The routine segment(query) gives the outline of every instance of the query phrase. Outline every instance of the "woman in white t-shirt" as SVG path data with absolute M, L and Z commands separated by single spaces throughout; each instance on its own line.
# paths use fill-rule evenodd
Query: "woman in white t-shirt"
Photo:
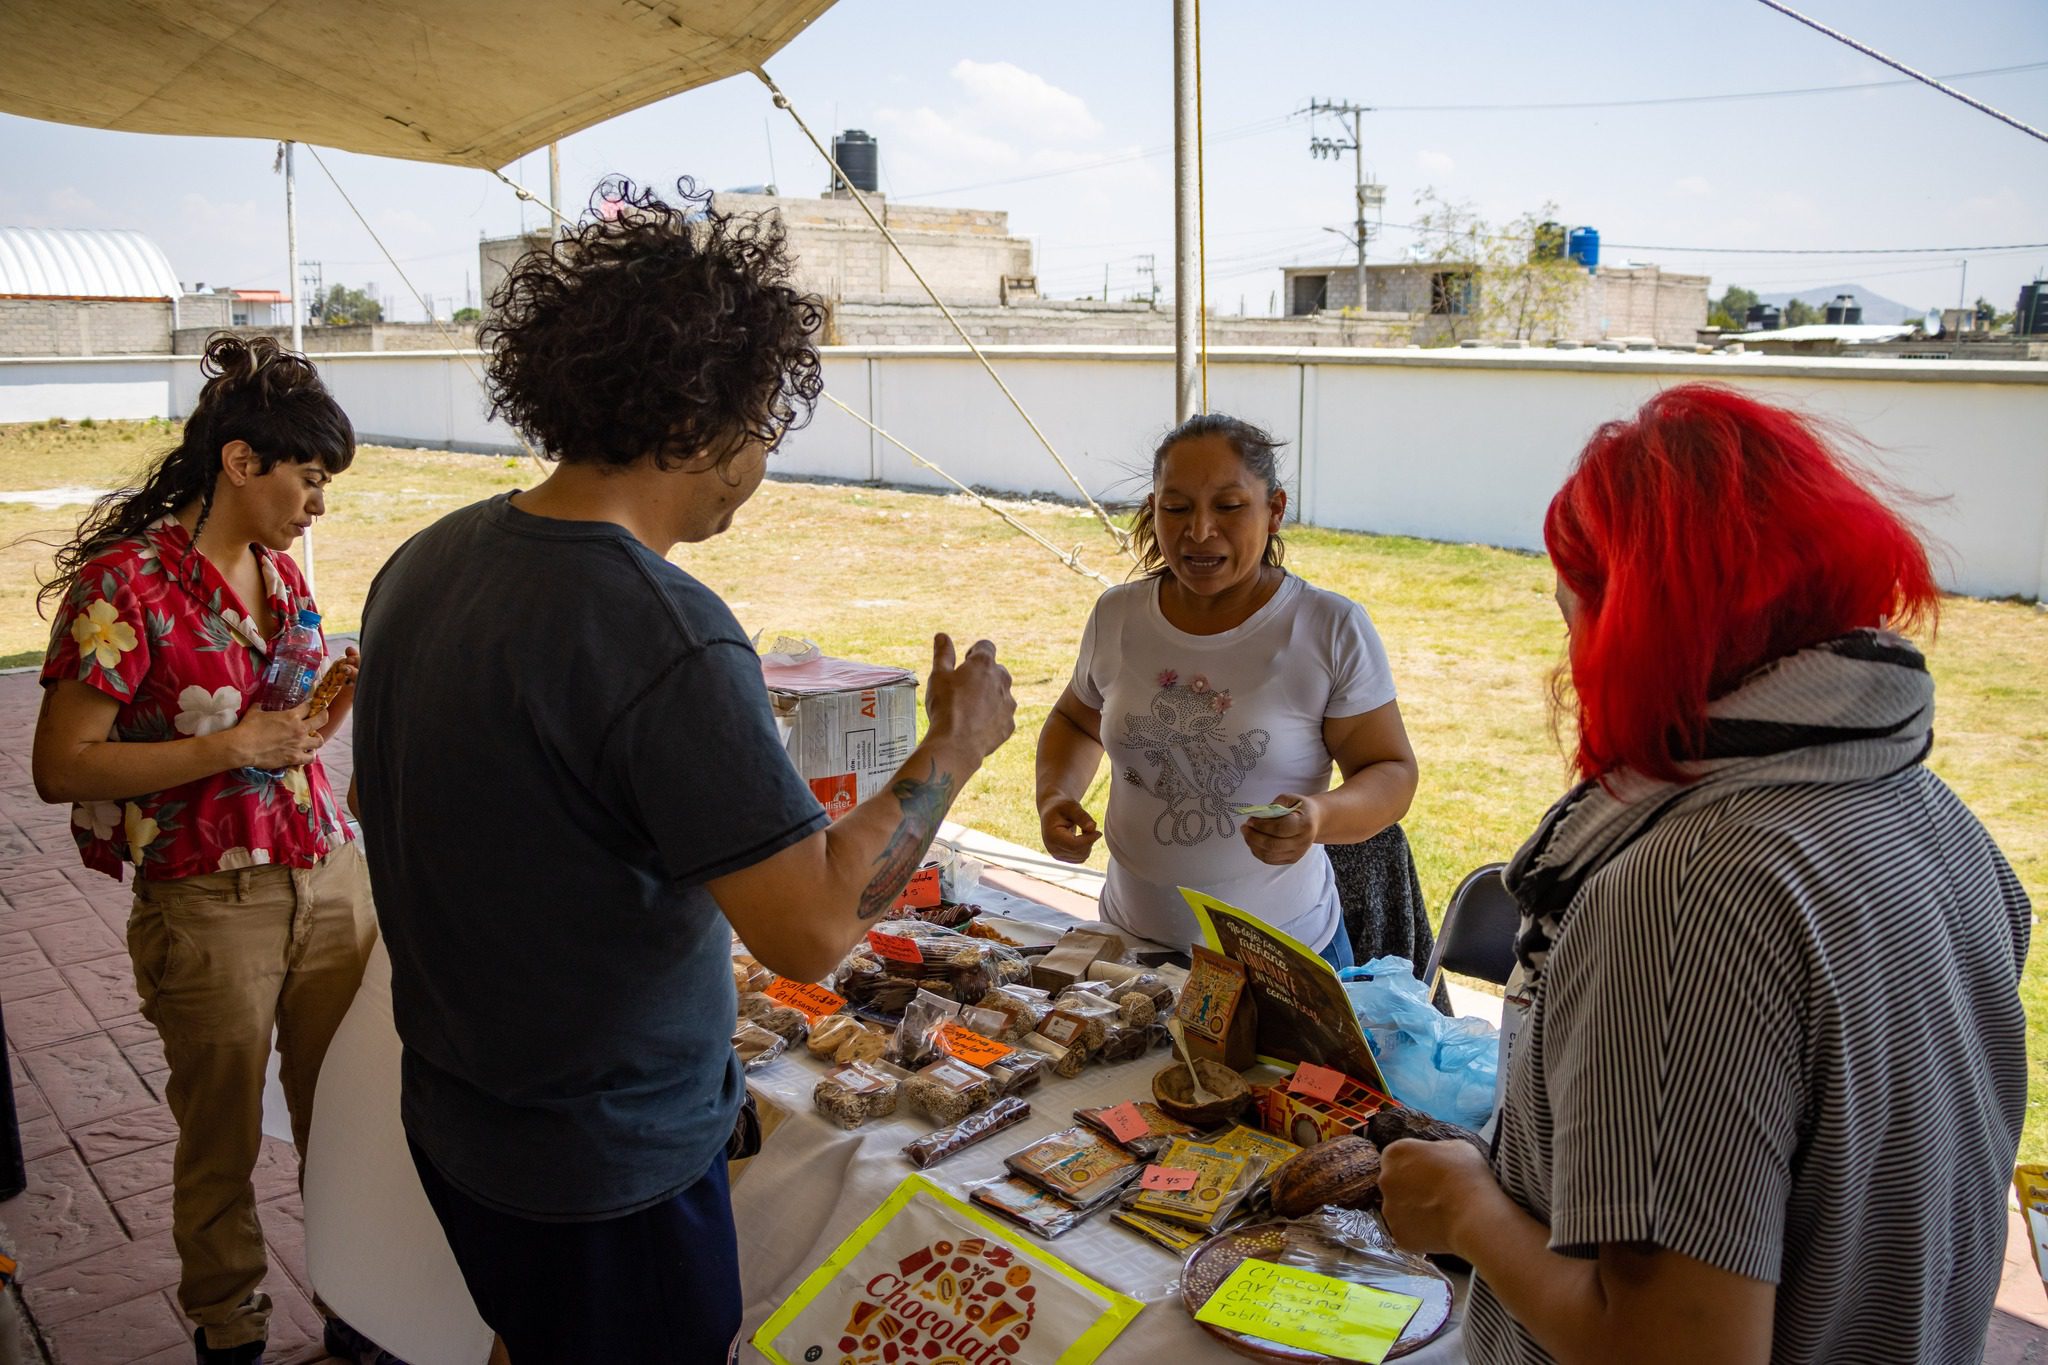
M 1220 414 L 1203 414 L 1173 430 L 1153 454 L 1153 489 L 1132 528 L 1144 577 L 1105 591 L 1090 614 L 1071 681 L 1040 731 L 1036 789 L 1044 844 L 1061 861 L 1082 863 L 1102 833 L 1081 802 L 1105 755 L 1113 768 L 1105 820 L 1111 859 L 1101 903 L 1104 920 L 1148 939 L 1184 947 L 1201 937 L 1178 887 L 1197 888 L 1256 915 L 1343 967 L 1352 957 L 1329 859 L 1320 844 L 1363 842 L 1401 819 L 1417 787 L 1417 764 L 1402 722 L 1384 649 L 1365 611 L 1348 597 L 1313 587 L 1282 569 L 1285 492 L 1276 473 L 1277 442 L 1255 425 Z M 1271 804 L 1293 807 L 1286 815 L 1248 819 L 1237 808 Z M 1343 780 L 1331 787 L 1333 761 Z

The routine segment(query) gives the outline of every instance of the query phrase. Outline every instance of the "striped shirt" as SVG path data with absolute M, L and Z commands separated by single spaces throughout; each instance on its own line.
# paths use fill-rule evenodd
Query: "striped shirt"
M 1664 817 L 1588 878 L 1568 904 L 1511 1058 L 1494 1165 L 1507 1194 L 1549 1227 L 1553 1250 L 1591 1257 L 1601 1242 L 1651 1243 L 1777 1287 L 1772 1360 L 1776 1362 L 1978 1362 L 1999 1282 L 2007 1229 L 2006 1199 L 2026 1101 L 2025 1022 L 2016 990 L 2030 932 L 2029 900 L 1985 829 L 1940 780 L 1916 763 L 1879 780 L 1741 789 Z M 1470 1358 L 1481 1363 L 1550 1360 L 1477 1277 L 1465 1327 Z

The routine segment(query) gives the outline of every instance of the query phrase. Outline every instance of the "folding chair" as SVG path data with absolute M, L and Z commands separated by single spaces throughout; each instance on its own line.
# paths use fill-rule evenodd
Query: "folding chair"
M 1428 989 L 1434 993 L 1440 972 L 1446 970 L 1505 986 L 1516 962 L 1515 943 L 1522 911 L 1502 879 L 1505 863 L 1484 864 L 1464 878 L 1450 900 L 1424 976 Z

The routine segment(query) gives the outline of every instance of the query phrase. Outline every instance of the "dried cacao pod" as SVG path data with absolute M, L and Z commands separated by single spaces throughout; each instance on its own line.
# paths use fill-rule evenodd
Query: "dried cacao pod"
M 1378 1151 L 1363 1138 L 1347 1136 L 1324 1141 L 1289 1159 L 1272 1177 L 1271 1200 L 1275 1211 L 1285 1218 L 1302 1217 L 1325 1205 L 1365 1210 L 1378 1204 L 1380 1163 Z
M 1491 1156 L 1488 1144 L 1477 1134 L 1458 1125 L 1436 1119 L 1419 1111 L 1392 1104 L 1381 1107 L 1368 1121 L 1367 1138 L 1375 1148 L 1382 1150 L 1391 1143 L 1402 1140 L 1440 1141 L 1449 1140 L 1463 1140 L 1469 1142 L 1483 1155 Z

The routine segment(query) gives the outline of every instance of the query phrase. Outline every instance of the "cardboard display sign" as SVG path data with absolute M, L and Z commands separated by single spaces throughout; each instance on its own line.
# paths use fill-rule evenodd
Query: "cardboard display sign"
M 1259 1061 L 1290 1067 L 1306 1062 L 1336 1070 L 1386 1094 L 1387 1084 L 1334 969 L 1315 951 L 1249 913 L 1203 893 L 1181 888 L 1211 947 L 1243 968 L 1256 1012 L 1256 1048 Z
M 758 1330 L 752 1343 L 777 1365 L 876 1365 L 933 1359 L 933 1343 L 946 1359 L 1030 1365 L 1089 1365 L 1141 1311 L 1141 1302 L 1103 1286 L 1049 1253 L 1024 1244 L 1021 1238 L 922 1176 L 911 1175 L 826 1259 Z

